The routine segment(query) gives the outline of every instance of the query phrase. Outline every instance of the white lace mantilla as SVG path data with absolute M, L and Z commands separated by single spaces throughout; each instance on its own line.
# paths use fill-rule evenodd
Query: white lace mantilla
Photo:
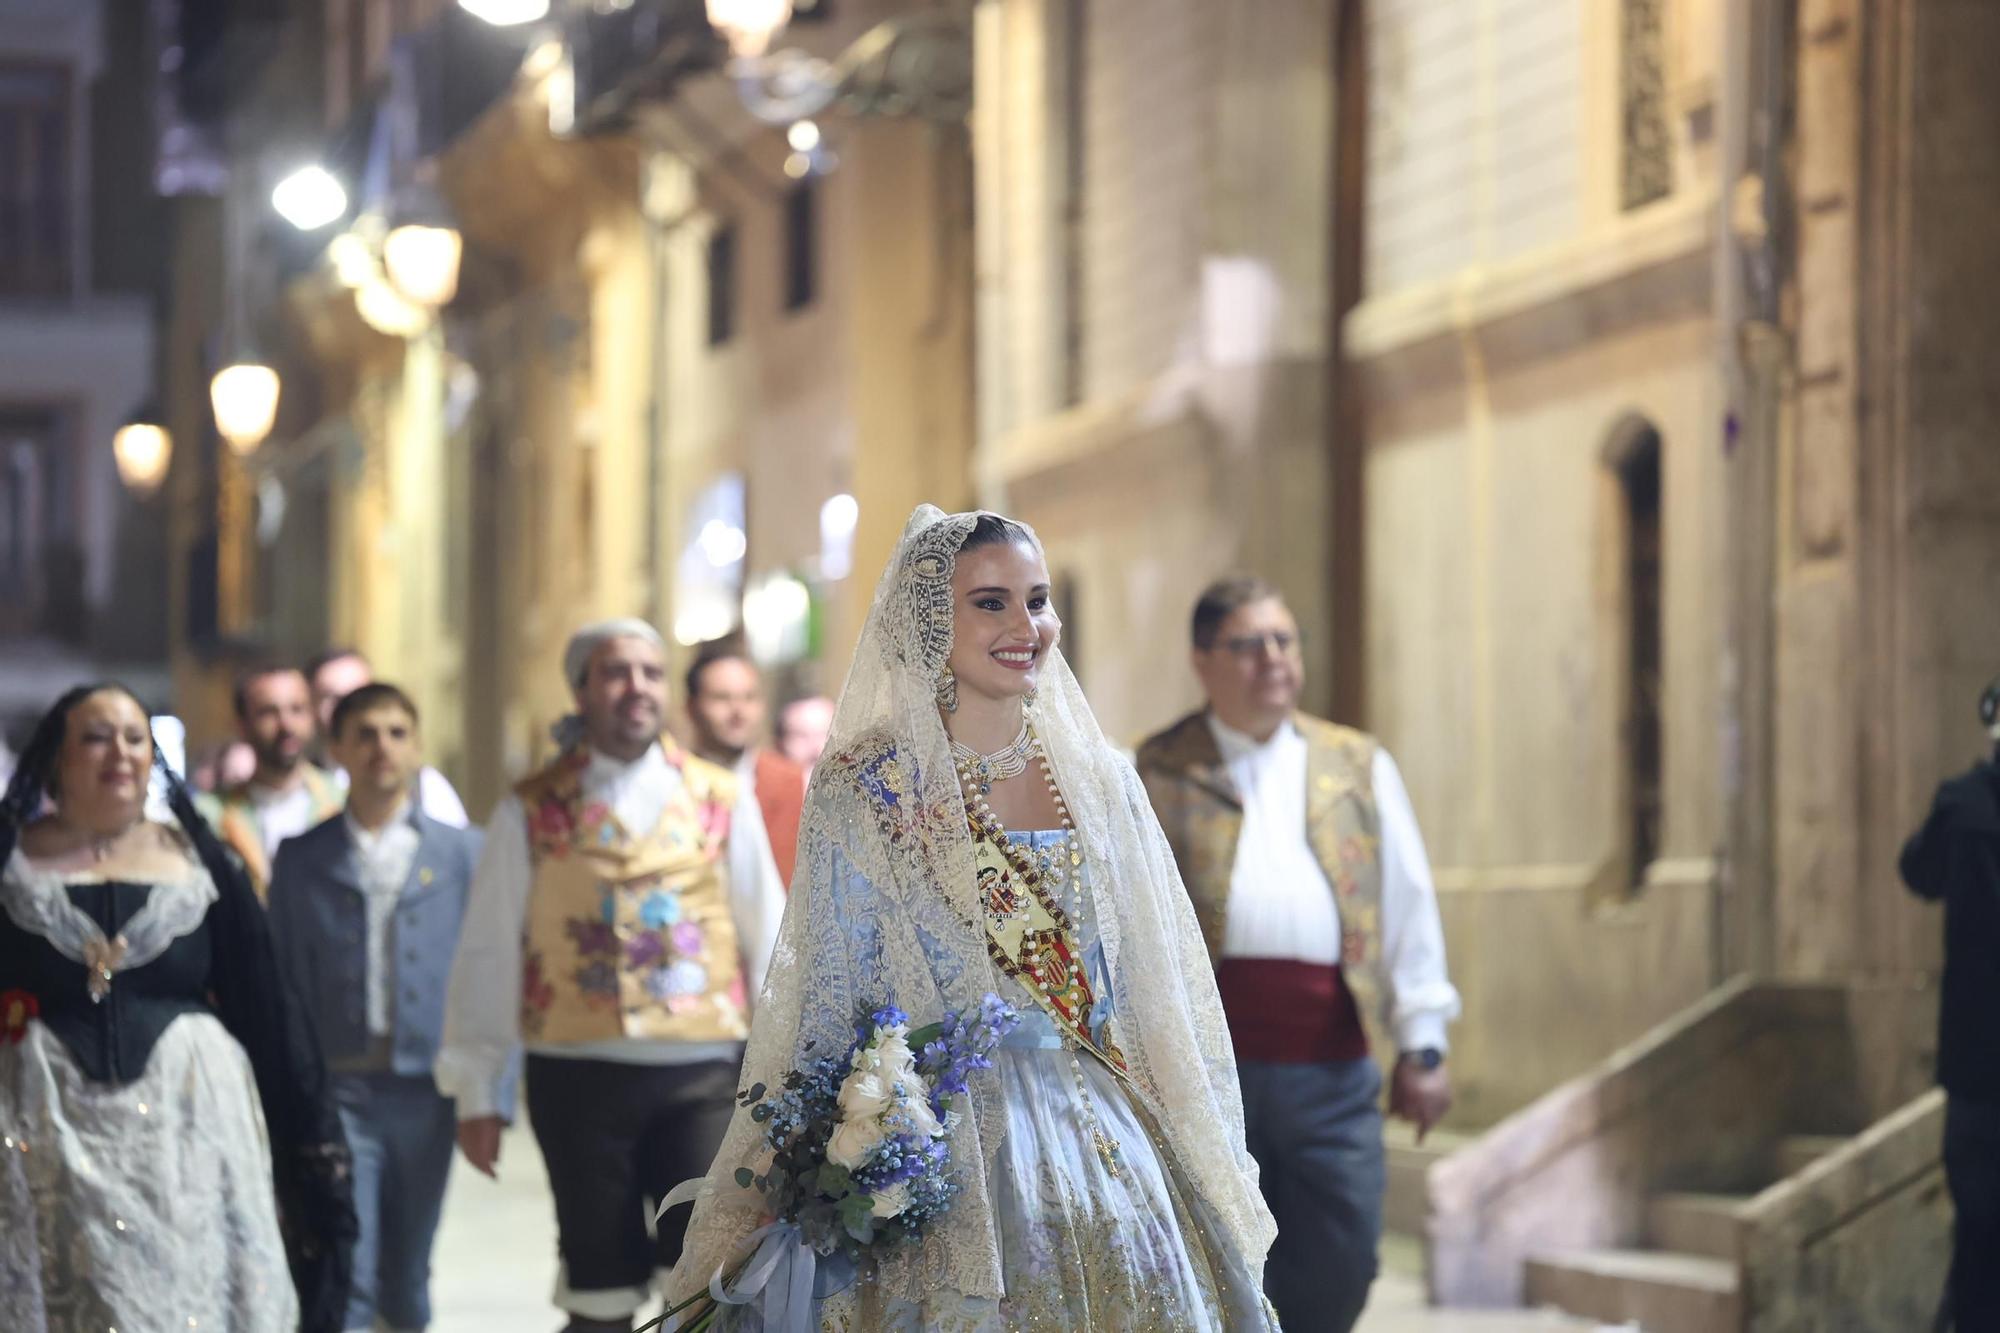
M 19 928 L 42 937 L 68 959 L 88 966 L 93 944 L 108 943 L 98 923 L 76 906 L 66 889 L 73 884 L 105 882 L 101 875 L 51 872 L 34 868 L 17 846 L 0 875 L 0 910 Z M 191 858 L 182 879 L 154 884 L 146 901 L 119 933 L 126 947 L 110 964 L 114 972 L 136 969 L 159 958 L 179 939 L 199 929 L 220 892 L 207 870 Z
M 963 799 L 935 697 L 935 682 L 951 646 L 951 574 L 957 550 L 980 516 L 922 507 L 914 515 L 876 593 L 839 706 L 826 757 L 812 779 L 800 838 L 799 867 L 746 1051 L 743 1079 L 776 1085 L 809 1054 L 845 1048 L 856 1012 L 892 999 L 921 1023 L 964 1009 L 1003 985 L 989 958 Z M 1203 939 L 1169 848 L 1134 771 L 1107 740 L 1059 651 L 1048 656 L 1029 715 L 1073 816 L 1093 876 L 1089 912 L 1103 944 L 1135 1096 L 1205 1215 L 1256 1283 L 1275 1229 L 1247 1150 L 1233 1051 Z M 893 1255 L 875 1276 L 884 1300 L 915 1300 L 935 1309 L 947 1293 L 991 1301 L 1004 1295 L 999 1161 L 1009 1129 L 1008 1092 L 995 1070 L 973 1079 L 970 1112 L 954 1133 L 953 1164 L 962 1193 L 921 1246 Z M 733 1184 L 735 1169 L 764 1159 L 762 1126 L 739 1111 L 695 1207 L 685 1252 L 670 1287 L 681 1296 L 704 1284 L 763 1217 L 762 1197 Z M 870 890 L 851 912 L 835 907 L 830 889 L 845 866 Z

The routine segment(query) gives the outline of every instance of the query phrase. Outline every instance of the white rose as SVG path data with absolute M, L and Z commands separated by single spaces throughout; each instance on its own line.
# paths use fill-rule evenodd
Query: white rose
M 887 1219 L 896 1217 L 906 1210 L 910 1204 L 908 1182 L 898 1182 L 887 1190 L 871 1195 L 871 1210 L 874 1217 Z
M 843 1120 L 876 1119 L 890 1106 L 893 1098 L 892 1084 L 881 1073 L 856 1068 L 845 1080 L 838 1095 L 838 1100 Z
M 915 1070 L 915 1058 L 901 1029 L 887 1029 L 874 1048 L 868 1053 L 873 1057 L 873 1067 L 892 1079 Z
M 910 1073 L 901 1083 L 907 1095 L 901 1106 L 913 1133 L 934 1138 L 943 1136 L 945 1128 L 931 1109 L 926 1082 L 921 1075 Z
M 873 1151 L 886 1135 L 877 1121 L 871 1118 L 862 1120 L 847 1120 L 837 1127 L 828 1144 L 827 1161 L 851 1171 L 858 1170 L 864 1165 Z

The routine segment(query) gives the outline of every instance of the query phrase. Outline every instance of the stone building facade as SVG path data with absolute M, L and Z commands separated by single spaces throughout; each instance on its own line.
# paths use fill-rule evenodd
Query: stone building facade
M 455 23 L 459 43 L 523 42 L 517 68 L 496 97 L 423 163 L 466 246 L 457 299 L 435 316 L 403 309 L 404 325 L 372 311 L 331 232 L 286 273 L 272 321 L 286 350 L 287 403 L 274 437 L 230 476 L 223 598 L 231 636 L 297 659 L 331 644 L 354 645 L 419 701 L 432 759 L 458 783 L 476 815 L 549 750 L 548 726 L 571 705 L 557 665 L 568 633 L 590 617 L 637 614 L 659 623 L 681 665 L 699 641 L 743 628 L 770 646 L 779 687 L 836 691 L 878 567 L 918 500 L 966 503 L 970 446 L 970 176 L 964 131 L 909 118 L 828 118 L 812 172 L 792 175 L 786 128 L 751 116 L 709 52 L 692 69 L 661 63 L 663 84 L 607 113 L 578 80 L 591 38 L 646 77 L 645 54 L 583 5 L 555 8 L 568 23 L 517 36 L 486 31 L 448 4 L 318 0 L 286 21 L 255 93 L 321 122 L 318 139 L 331 144 L 400 56 Z M 211 664 L 183 637 L 181 682 L 199 733 L 226 729 L 227 661 Z M 800 42 L 835 52 L 899 5 L 841 5 L 836 22 L 798 29 Z M 370 200 L 333 231 L 365 239 Z M 238 163 L 253 178 L 259 148 L 252 133 Z M 179 308 L 197 323 L 198 291 Z
M 1222 568 L 1258 567 L 1283 585 L 1303 623 L 1314 691 L 1331 694 L 1329 461 L 1335 6 L 1315 0 L 1277 0 L 1252 6 L 1125 0 L 1001 0 L 979 7 L 974 155 L 978 177 L 978 477 L 982 501 L 1033 522 L 1050 551 L 1068 635 L 1082 679 L 1109 734 L 1133 744 L 1197 699 L 1185 667 L 1186 615 L 1198 584 Z
M 1972 134 L 1991 97 L 1963 68 L 1993 20 L 1981 6 L 1942 0 L 1729 5 L 1716 0 L 1292 2 L 1239 6 L 999 0 L 979 8 L 979 447 L 981 497 L 1035 521 L 1052 549 L 1086 684 L 1113 734 L 1134 739 L 1195 700 L 1182 660 L 1186 606 L 1207 577 L 1245 567 L 1277 578 L 1308 629 L 1309 704 L 1376 730 L 1400 758 L 1428 836 L 1465 1016 L 1453 1035 L 1462 1124 L 1490 1124 L 1740 974 L 1855 984 L 1872 997 L 1868 1059 L 1883 1090 L 1921 1086 L 1937 924 L 1899 892 L 1892 857 L 1936 778 L 1978 751 L 1971 700 L 2000 663 L 1993 618 L 1975 610 L 1996 546 L 1990 397 L 1973 369 L 1991 287 L 1973 233 L 1992 163 Z

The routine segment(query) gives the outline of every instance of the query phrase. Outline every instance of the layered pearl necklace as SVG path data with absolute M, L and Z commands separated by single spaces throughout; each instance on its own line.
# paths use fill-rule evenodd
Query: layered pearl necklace
M 967 807 L 976 824 L 975 833 L 989 836 L 1030 891 L 1038 889 L 1044 880 L 1059 887 L 1082 863 L 1081 848 L 1073 819 L 1039 739 L 1025 719 L 1017 740 L 994 755 L 983 755 L 953 739 L 951 745 Z M 993 782 L 1023 775 L 1031 758 L 1036 761 L 1056 810 L 1063 841 L 1040 866 L 1033 849 L 1014 841 L 994 813 L 988 800 Z M 1068 915 L 1053 895 L 1046 895 L 1044 905 L 1058 922 L 1071 926 Z M 1025 895 L 1018 904 L 1017 914 L 1025 914 Z M 1085 902 L 1079 894 L 1079 919 Z
M 1039 756 L 1040 748 L 1024 715 L 1019 735 L 1011 742 L 993 754 L 983 754 L 955 739 L 950 740 L 951 751 L 963 783 L 967 784 L 968 795 L 975 784 L 981 797 L 990 794 L 993 783 L 1025 774 L 1030 759 Z M 1042 768 L 1047 772 L 1046 759 Z

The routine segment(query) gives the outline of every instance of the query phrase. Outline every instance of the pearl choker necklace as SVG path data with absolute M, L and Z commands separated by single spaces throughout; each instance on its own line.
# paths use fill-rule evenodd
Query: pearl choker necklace
M 1038 745 L 1024 716 L 1020 732 L 1012 742 L 993 754 L 982 754 L 954 738 L 950 742 L 951 752 L 963 778 L 970 784 L 975 784 L 981 794 L 990 794 L 993 783 L 1016 777 L 1026 772 L 1030 760 L 1038 751 Z

